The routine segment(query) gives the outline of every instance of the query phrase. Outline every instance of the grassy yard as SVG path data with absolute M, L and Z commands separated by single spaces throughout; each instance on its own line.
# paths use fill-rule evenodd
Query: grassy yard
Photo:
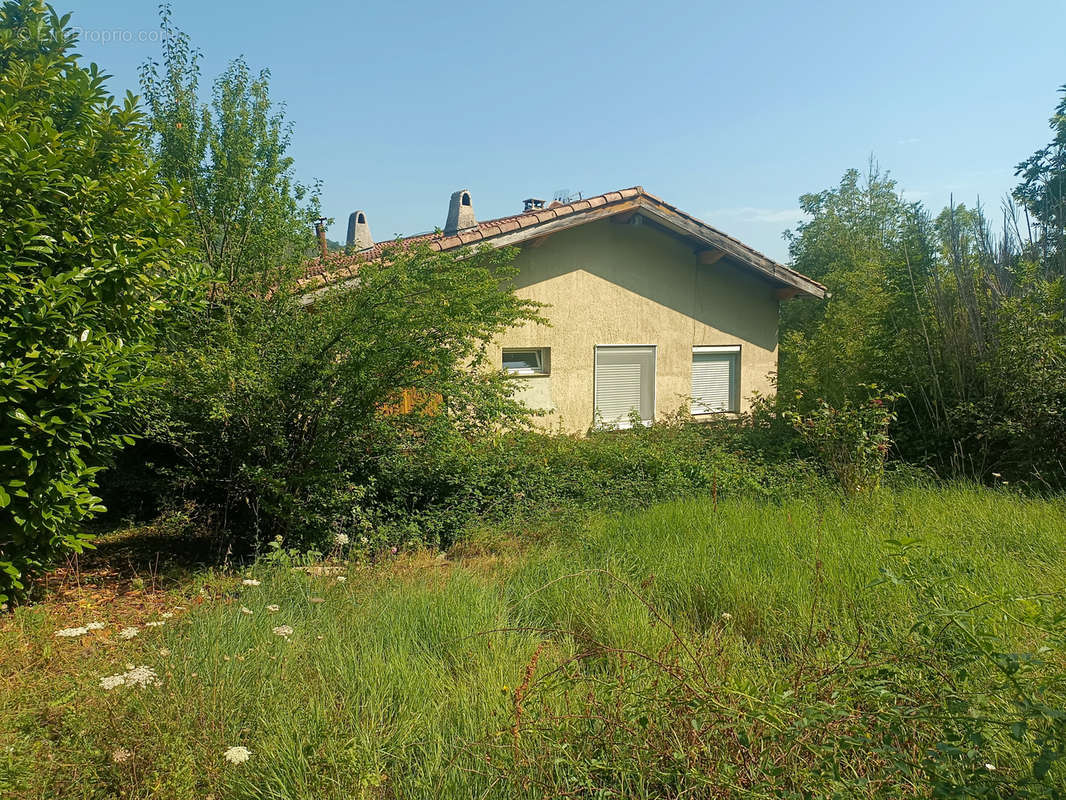
M 1053 729 L 1065 698 L 1061 627 L 1045 610 L 1066 608 L 1066 506 L 1060 501 L 1025 500 L 1004 492 L 958 487 L 904 490 L 849 504 L 829 497 L 784 502 L 694 499 L 627 514 L 598 516 L 566 530 L 538 529 L 516 537 L 488 529 L 446 553 L 387 554 L 371 565 L 332 559 L 312 564 L 279 556 L 240 571 L 211 570 L 127 581 L 66 574 L 50 600 L 0 618 L 0 796 L 15 798 L 252 798 L 615 797 L 929 796 L 938 775 L 955 775 L 993 796 L 1007 796 L 1032 776 L 1039 730 Z M 1031 790 L 1066 790 L 1063 766 L 1050 757 Z M 65 638 L 56 631 L 93 622 L 107 626 Z M 1012 700 L 1023 695 L 1049 711 L 1023 711 Z M 234 746 L 251 752 L 242 764 L 223 757 Z M 1047 648 L 1038 662 L 1012 655 Z

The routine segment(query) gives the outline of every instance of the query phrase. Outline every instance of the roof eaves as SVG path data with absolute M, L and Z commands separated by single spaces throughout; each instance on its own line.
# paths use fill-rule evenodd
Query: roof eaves
M 419 235 L 376 244 L 371 250 L 347 256 L 338 256 L 323 263 L 306 280 L 324 284 L 337 278 L 354 276 L 359 263 L 380 258 L 390 247 L 426 243 L 430 249 L 440 252 L 481 242 L 496 246 L 515 245 L 543 235 L 542 227 L 550 228 L 552 232 L 580 225 L 586 215 L 596 219 L 606 216 L 600 209 L 618 204 L 620 213 L 637 208 L 650 213 L 666 226 L 724 252 L 731 260 L 810 296 L 821 298 L 827 296 L 826 287 L 802 274 L 774 261 L 751 247 L 644 190 L 640 185 L 549 208 L 483 222 L 471 229 L 446 236 L 439 233 Z

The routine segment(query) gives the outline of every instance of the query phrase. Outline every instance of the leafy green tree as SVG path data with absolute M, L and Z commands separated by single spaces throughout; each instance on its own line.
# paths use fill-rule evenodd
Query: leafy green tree
M 402 458 L 422 448 L 487 434 L 525 419 L 525 410 L 510 397 L 514 385 L 497 370 L 484 369 L 485 345 L 500 331 L 535 318 L 536 306 L 510 292 L 513 252 L 487 249 L 476 252 L 441 253 L 422 248 L 392 250 L 383 261 L 359 264 L 357 279 L 348 278 L 324 288 L 293 281 L 275 286 L 271 293 L 231 295 L 223 312 L 208 315 L 194 336 L 159 358 L 151 390 L 140 405 L 152 458 L 172 497 L 192 502 L 235 542 L 249 544 L 278 535 L 309 545 L 322 541 L 334 526 L 365 524 L 367 500 L 385 468 L 402 470 Z M 411 413 L 395 414 L 402 392 L 416 399 Z
M 89 541 L 78 525 L 102 509 L 94 492 L 96 475 L 111 454 L 129 440 L 115 427 L 116 411 L 127 403 L 144 370 L 144 344 L 166 304 L 180 252 L 181 206 L 174 192 L 160 184 L 141 143 L 147 128 L 131 94 L 118 104 L 105 89 L 105 77 L 95 65 L 82 68 L 74 51 L 76 39 L 62 18 L 40 0 L 9 0 L 0 7 L 0 390 L 0 602 L 23 594 L 27 577 L 64 549 L 78 551 Z
M 200 52 L 193 47 L 188 36 L 174 25 L 169 4 L 161 6 L 162 63 L 150 61 L 141 68 L 141 83 L 149 114 L 150 139 L 160 174 L 183 185 L 190 226 L 187 236 L 212 278 L 229 286 L 244 281 L 274 280 L 267 271 L 306 256 L 313 249 L 312 222 L 319 216 L 317 188 L 304 186 L 294 179 L 292 158 L 287 155 L 293 128 L 269 96 L 269 70 L 253 75 L 244 59 L 235 59 L 214 83 L 210 105 L 200 101 Z
M 1035 232 L 1027 226 L 1027 233 L 1031 243 L 1038 249 L 1041 261 L 1051 274 L 1066 277 L 1066 84 L 1060 88 L 1062 96 L 1049 122 L 1053 135 L 1051 142 L 1017 165 L 1015 174 L 1022 179 L 1014 191 L 1014 196 L 1032 216 L 1037 228 Z
M 834 189 L 800 198 L 810 217 L 791 238 L 790 248 L 796 268 L 825 282 L 832 294 L 824 303 L 787 305 L 783 315 L 780 383 L 783 398 L 802 392 L 801 411 L 815 411 L 823 400 L 833 408 L 862 401 L 863 384 L 875 384 L 902 396 L 891 435 L 903 456 L 946 473 L 959 473 L 988 480 L 996 476 L 1062 485 L 1066 480 L 1062 465 L 1066 446 L 1066 401 L 1061 279 L 1048 280 L 1055 272 L 1032 258 L 1041 254 L 1023 239 L 1012 206 L 1005 207 L 1003 232 L 997 240 L 982 209 L 953 204 L 933 218 L 919 205 L 902 202 L 891 179 L 872 168 L 863 179 L 852 169 Z
M 924 246 L 919 242 L 921 219 L 915 208 L 900 200 L 894 181 L 872 164 L 865 175 L 854 169 L 847 171 L 836 188 L 800 197 L 801 208 L 811 217 L 789 236 L 791 260 L 798 270 L 828 285 L 831 297 L 819 303 L 793 303 L 783 306 L 780 389 L 786 397 L 799 390 L 811 400 L 822 399 L 837 405 L 847 400 L 866 400 L 862 384 L 897 385 L 898 356 L 909 356 L 896 350 L 900 332 L 913 327 L 910 286 L 926 272 Z

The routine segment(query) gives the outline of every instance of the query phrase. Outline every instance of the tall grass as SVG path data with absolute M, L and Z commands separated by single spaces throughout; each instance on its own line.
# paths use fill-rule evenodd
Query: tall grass
M 242 586 L 238 576 L 205 575 L 203 601 L 128 642 L 113 636 L 123 620 L 81 642 L 54 639 L 47 606 L 20 609 L 2 629 L 0 665 L 6 685 L 0 704 L 0 795 L 21 798 L 168 798 L 535 797 L 563 787 L 579 796 L 667 796 L 689 785 L 692 796 L 779 796 L 790 777 L 761 772 L 761 790 L 748 773 L 778 757 L 762 737 L 793 724 L 790 710 L 770 720 L 760 699 L 791 691 L 798 664 L 833 663 L 863 640 L 868 648 L 905 641 L 928 601 L 904 583 L 873 585 L 891 565 L 889 539 L 923 542 L 908 558 L 929 560 L 929 573 L 963 605 L 1000 596 L 1043 593 L 1062 597 L 1066 578 L 1066 508 L 1057 500 L 1025 500 L 1004 492 L 960 486 L 941 489 L 912 489 L 852 502 L 821 496 L 776 503 L 746 499 L 677 501 L 636 513 L 596 516 L 578 534 L 467 546 L 445 557 L 422 552 L 373 565 L 340 565 L 342 572 L 298 563 L 260 563 L 253 570 L 258 586 Z M 715 710 L 702 753 L 694 760 L 672 725 L 683 705 Z M 162 680 L 159 687 L 102 689 L 98 679 L 129 664 L 153 665 Z M 718 795 L 674 768 L 701 769 L 714 760 Z M 623 699 L 646 728 L 637 747 L 625 738 Z M 1024 625 L 1005 620 L 999 632 L 1024 647 L 1034 638 Z M 999 775 L 1028 768 L 1022 756 L 1001 749 Z M 845 739 L 860 721 L 810 723 Z M 222 752 L 238 744 L 252 750 L 248 763 L 227 764 Z M 715 688 L 711 706 L 708 693 L 683 694 L 700 672 Z M 891 794 L 928 793 L 914 776 L 902 778 Z M 724 727 L 723 709 L 741 709 L 748 728 Z M 681 757 L 648 755 L 668 739 Z M 841 709 L 869 702 L 841 696 Z M 829 784 L 808 786 L 816 797 L 829 793 Z M 885 793 L 884 785 L 871 782 L 868 794 Z M 277 626 L 291 626 L 290 637 L 273 633 Z M 810 687 L 827 683 L 810 672 Z M 731 755 L 708 754 L 721 744 Z M 132 755 L 115 761 L 119 747 Z

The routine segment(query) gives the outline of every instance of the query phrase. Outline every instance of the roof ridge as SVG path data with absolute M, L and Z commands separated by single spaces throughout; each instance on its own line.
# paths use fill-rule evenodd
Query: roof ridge
M 368 249 L 354 253 L 332 254 L 309 265 L 304 280 L 325 283 L 337 278 L 352 277 L 358 264 L 379 259 L 391 248 L 423 243 L 438 252 L 494 239 L 553 221 L 630 200 L 638 200 L 638 208 L 650 203 L 650 211 L 663 215 L 673 214 L 683 219 L 673 221 L 671 226 L 726 253 L 750 268 L 790 285 L 805 284 L 825 292 L 824 286 L 790 267 L 780 263 L 732 236 L 648 192 L 640 184 L 546 208 L 534 209 L 478 222 L 474 226 L 449 234 L 439 229 L 429 232 L 376 243 Z M 793 280 L 777 277 L 779 272 L 791 276 Z

